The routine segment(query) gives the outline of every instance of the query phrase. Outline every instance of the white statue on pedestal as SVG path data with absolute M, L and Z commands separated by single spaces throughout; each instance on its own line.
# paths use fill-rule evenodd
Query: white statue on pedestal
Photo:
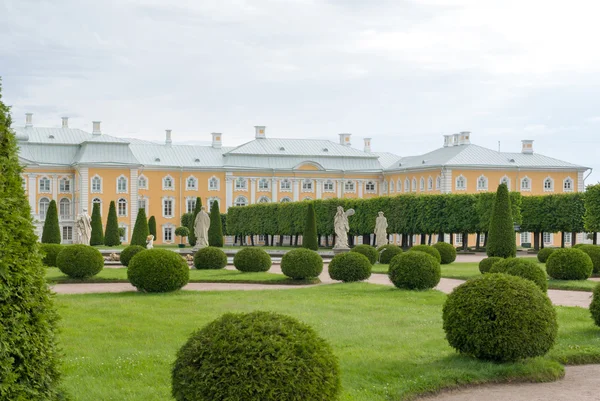
M 153 245 L 154 237 L 153 235 L 148 235 L 146 241 L 147 245 L 146 246 L 147 249 L 153 249 Z
M 87 213 L 87 209 L 85 207 L 77 218 L 76 222 L 77 234 L 77 243 L 86 245 L 90 245 L 91 233 L 91 221 L 90 217 Z
M 387 218 L 385 217 L 383 212 L 379 212 L 376 220 L 376 224 L 374 233 L 376 237 L 376 243 L 377 247 L 383 246 L 388 244 L 388 238 L 387 229 L 388 227 Z
M 354 214 L 354 210 L 350 209 L 345 212 L 342 206 L 338 206 L 334 221 L 334 229 L 336 236 L 336 241 L 334 249 L 349 249 L 348 240 L 349 225 L 348 216 L 352 216 Z
M 210 225 L 210 216 L 206 213 L 204 205 L 202 206 L 200 211 L 197 215 L 195 219 L 194 226 L 194 230 L 196 237 L 196 244 L 193 250 L 197 250 L 204 247 L 209 246 L 208 239 L 208 232 Z

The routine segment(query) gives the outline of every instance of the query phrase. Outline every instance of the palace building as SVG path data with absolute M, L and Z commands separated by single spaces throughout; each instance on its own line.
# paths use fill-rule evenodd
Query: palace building
M 266 202 L 283 202 L 331 198 L 365 198 L 406 193 L 473 193 L 496 190 L 498 184 L 505 182 L 511 191 L 520 191 L 523 195 L 583 191 L 585 174 L 589 168 L 534 153 L 532 140 L 523 140 L 521 153 L 500 152 L 471 144 L 471 133 L 467 132 L 444 136 L 443 146 L 418 156 L 405 156 L 371 151 L 371 138 L 364 138 L 363 150 L 352 147 L 351 133 L 339 134 L 339 141 L 320 139 L 280 139 L 268 137 L 264 126 L 255 126 L 255 139 L 236 147 L 223 146 L 223 134 L 213 132 L 211 146 L 173 144 L 171 131 L 167 130 L 164 144 L 130 138 L 123 138 L 102 133 L 100 122 L 94 120 L 92 133 L 69 127 L 68 117 L 63 117 L 59 128 L 35 127 L 32 114 L 28 112 L 24 126 L 12 128 L 18 140 L 20 161 L 25 167 L 23 182 L 37 227 L 40 232 L 51 199 L 57 202 L 63 243 L 73 242 L 75 216 L 85 208 L 91 214 L 93 203 L 100 203 L 104 225 L 110 202 L 115 200 L 119 222 L 125 233 L 123 241 L 128 242 L 139 208 L 145 208 L 147 216 L 156 216 L 158 233 L 157 244 L 175 242 L 175 228 L 179 226 L 181 215 L 194 209 L 197 196 L 208 206 L 217 200 L 223 213 L 230 207 Z M 544 242 L 549 246 L 559 241 L 549 233 L 544 235 Z M 520 242 L 531 242 L 528 233 L 522 233 Z M 459 244 L 463 241 L 457 236 L 455 243 Z

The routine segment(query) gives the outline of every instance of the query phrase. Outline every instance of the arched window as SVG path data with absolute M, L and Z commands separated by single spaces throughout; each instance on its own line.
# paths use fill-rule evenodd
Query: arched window
M 563 191 L 566 192 L 572 192 L 574 189 L 574 184 L 573 180 L 569 177 L 567 177 L 563 182 Z
M 305 179 L 302 183 L 302 191 L 305 192 L 312 192 L 313 190 L 313 181 L 309 179 Z
M 71 201 L 67 198 L 62 198 L 59 202 L 59 215 L 61 219 L 71 219 Z
M 424 191 L 425 189 L 425 180 L 422 176 L 420 179 L 420 191 Z
M 409 192 L 410 190 L 410 181 L 407 177 L 405 180 L 404 188 L 404 192 Z
M 237 206 L 246 206 L 248 205 L 248 201 L 246 197 L 242 196 L 238 196 L 235 200 L 234 205 Z
M 500 184 L 505 184 L 510 192 L 510 180 L 507 175 L 503 176 L 501 180 L 500 179 Z
M 214 190 L 219 190 L 220 186 L 220 180 L 216 177 L 214 176 L 209 179 L 209 190 L 216 191 Z
M 323 183 L 323 191 L 326 192 L 333 192 L 334 190 L 334 184 L 332 180 L 328 180 Z
M 389 182 L 389 192 L 392 193 L 394 192 L 394 182 L 395 181 L 391 180 Z
M 416 178 L 413 178 L 412 181 L 412 188 L 411 188 L 413 192 L 417 190 L 417 182 Z
M 467 186 L 466 179 L 464 176 L 461 175 L 456 178 L 455 186 L 456 190 L 466 190 L 466 184 Z
M 388 182 L 384 180 L 383 182 L 383 186 L 382 187 L 383 193 L 387 193 L 388 191 Z
M 344 185 L 344 191 L 347 192 L 354 192 L 355 190 L 355 185 L 353 181 L 346 181 Z
M 124 176 L 120 176 L 117 180 L 117 193 L 126 193 L 127 191 L 127 178 Z
M 217 197 L 210 197 L 212 198 L 208 198 L 208 201 L 209 209 L 212 208 L 213 203 L 216 202 L 217 202 L 217 205 L 220 205 L 220 199 Z
M 94 193 L 101 193 L 102 191 L 102 179 L 98 176 L 97 175 L 93 177 L 91 181 L 91 192 Z
M 307 196 L 303 198 L 303 201 L 311 201 L 312 199 L 311 197 Z
M 400 179 L 397 180 L 396 190 L 397 192 L 401 192 L 402 190 L 402 180 Z
M 483 175 L 479 177 L 477 181 L 477 190 L 480 191 L 488 190 L 488 179 L 484 176 Z
M 167 176 L 163 178 L 163 190 L 174 190 L 174 181 L 172 177 L 171 176 Z
M 283 197 L 280 201 L 281 203 L 285 203 L 293 201 L 290 199 L 292 198 L 287 197 Z
M 123 198 L 120 198 L 118 201 L 117 213 L 119 217 L 123 217 L 127 216 L 127 200 Z
M 280 190 L 283 191 L 291 191 L 291 181 L 287 178 L 280 181 Z
M 428 191 L 431 191 L 433 188 L 433 179 L 434 178 L 430 177 L 428 179 L 428 188 L 427 186 Z
M 270 203 L 270 199 L 266 196 L 263 196 L 259 198 L 257 203 Z
M 437 190 L 441 189 L 441 178 L 439 175 L 436 179 L 436 188 Z
M 235 189 L 238 190 L 243 190 L 241 191 L 247 190 L 247 180 L 241 177 L 240 177 L 236 179 L 235 184 Z
M 148 198 L 142 196 L 138 198 L 138 212 L 140 209 L 144 209 L 146 212 L 147 215 L 148 213 Z
M 102 202 L 100 198 L 94 198 L 92 201 L 92 207 L 95 204 L 100 204 L 101 206 Z
M 138 179 L 138 189 L 148 189 L 148 182 L 146 177 L 142 175 Z
M 67 193 L 71 191 L 71 180 L 68 178 L 65 177 L 60 180 L 59 189 L 59 191 L 62 193 Z
M 41 198 L 39 201 L 39 216 L 41 221 L 45 220 L 50 201 L 49 200 L 48 198 Z
M 554 189 L 554 182 L 552 178 L 548 177 L 544 180 L 544 191 L 547 192 L 552 192 Z
M 42 177 L 39 181 L 39 192 L 42 193 L 49 193 L 50 191 L 50 179 L 46 177 Z
M 521 181 L 521 190 L 524 191 L 530 191 L 531 189 L 531 179 L 527 178 L 529 177 L 524 177 Z
M 258 190 L 261 191 L 268 191 L 270 188 L 270 184 L 268 179 L 264 178 L 263 178 L 258 181 Z
M 191 176 L 192 177 L 188 177 L 186 181 L 186 190 L 197 190 L 198 188 L 198 181 L 195 177 Z

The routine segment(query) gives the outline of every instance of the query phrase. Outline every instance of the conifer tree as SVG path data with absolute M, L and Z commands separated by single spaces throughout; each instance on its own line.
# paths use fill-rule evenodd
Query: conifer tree
M 105 233 L 104 240 L 104 244 L 107 246 L 116 246 L 121 244 L 119 233 L 118 220 L 116 210 L 115 202 L 111 200 L 110 204 L 108 216 Z
M 210 213 L 210 224 L 208 232 L 208 237 L 209 245 L 215 247 L 223 247 L 223 230 L 220 211 L 218 201 L 214 200 L 211 206 Z
M 505 258 L 516 257 L 516 245 L 514 225 L 509 194 L 506 184 L 500 184 L 497 191 L 491 217 L 486 250 L 488 257 L 495 256 Z
M 201 210 L 202 205 L 202 201 L 200 197 L 197 197 L 196 202 L 195 208 L 193 213 L 193 217 L 190 221 L 190 225 L 188 227 L 190 232 L 188 237 L 188 241 L 189 243 L 192 247 L 196 245 L 196 237 L 194 227 L 194 223 L 197 215 Z
M 61 236 L 58 218 L 57 208 L 55 200 L 52 200 L 49 205 L 44 223 L 42 237 L 41 242 L 51 244 L 61 244 Z
M 151 216 L 148 222 L 149 234 L 154 236 L 155 241 L 157 238 L 157 233 L 156 220 L 154 216 Z
M 102 222 L 101 218 L 100 205 L 99 203 L 94 203 L 92 212 L 91 221 L 91 230 L 90 245 L 94 246 L 97 245 L 102 245 L 104 241 Z
M 144 208 L 139 209 L 135 224 L 130 243 L 130 245 L 138 245 L 144 247 L 146 246 L 146 240 L 149 234 L 149 228 L 146 215 Z
M 312 202 L 308 206 L 306 216 L 306 220 L 303 235 L 303 241 L 302 246 L 315 251 L 318 250 L 318 242 L 316 224 L 316 217 L 314 205 Z

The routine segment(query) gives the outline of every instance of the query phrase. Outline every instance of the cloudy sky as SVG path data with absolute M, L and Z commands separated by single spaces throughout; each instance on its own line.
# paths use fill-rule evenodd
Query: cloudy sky
M 163 141 L 165 129 L 172 129 L 175 141 L 210 141 L 210 132 L 223 132 L 226 145 L 238 145 L 253 138 L 255 125 L 266 125 L 268 137 L 330 138 L 336 142 L 338 132 L 352 132 L 354 147 L 362 147 L 362 137 L 372 137 L 374 151 L 391 151 L 401 155 L 422 153 L 443 145 L 443 135 L 468 130 L 475 144 L 506 151 L 520 151 L 520 139 L 534 139 L 534 151 L 595 168 L 587 183 L 600 181 L 599 145 L 600 113 L 600 25 L 597 20 L 600 6 L 591 0 L 283 0 L 117 0 L 0 0 L 0 74 L 3 78 L 4 98 L 12 107 L 15 124 L 24 125 L 24 112 L 33 112 L 35 126 L 60 126 L 60 116 L 70 116 L 70 125 L 91 131 L 91 120 L 101 120 L 103 133 Z

